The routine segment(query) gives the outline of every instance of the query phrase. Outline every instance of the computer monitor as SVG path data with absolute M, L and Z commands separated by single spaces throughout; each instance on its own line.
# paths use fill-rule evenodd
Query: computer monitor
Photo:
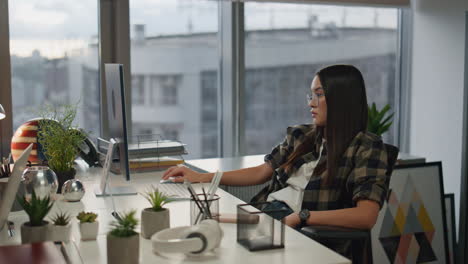
M 126 180 L 130 181 L 130 174 L 128 160 L 128 142 L 125 103 L 125 96 L 124 73 L 122 64 L 105 64 L 106 89 L 107 97 L 107 107 L 109 130 L 109 138 L 114 138 L 119 142 L 118 146 L 119 152 L 120 170 L 122 174 L 124 174 Z

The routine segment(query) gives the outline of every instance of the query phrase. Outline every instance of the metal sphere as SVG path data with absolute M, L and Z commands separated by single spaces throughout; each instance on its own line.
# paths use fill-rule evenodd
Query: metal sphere
M 34 190 L 37 196 L 43 198 L 41 197 L 51 196 L 57 193 L 58 185 L 58 180 L 56 175 L 49 167 L 43 166 L 33 166 L 27 168 L 23 173 L 22 177 L 22 181 L 26 195 L 31 195 L 33 190 Z
M 76 202 L 81 200 L 85 193 L 85 189 L 82 183 L 82 182 L 77 179 L 70 179 L 72 180 L 68 180 L 63 184 L 62 189 L 62 194 L 65 200 L 72 202 Z

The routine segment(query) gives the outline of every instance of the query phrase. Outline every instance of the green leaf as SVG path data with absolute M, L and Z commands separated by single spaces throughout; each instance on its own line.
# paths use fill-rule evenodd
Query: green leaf
M 387 104 L 380 112 L 379 111 L 375 117 L 375 119 L 379 124 L 380 122 L 383 118 L 387 111 L 389 110 L 390 106 Z
M 175 200 L 172 199 L 164 193 L 160 191 L 152 185 L 151 186 L 148 191 L 147 191 L 141 195 L 150 203 L 153 210 L 156 211 L 160 211 L 164 209 L 163 206 L 168 203 L 169 203 Z
M 38 197 L 33 189 L 31 196 L 31 200 L 27 200 L 25 196 L 21 197 L 16 197 L 21 206 L 25 211 L 29 217 L 30 222 L 31 226 L 41 226 L 43 223 L 45 217 L 53 206 L 53 201 L 51 201 L 49 195 L 42 198 Z
M 387 132 L 389 128 L 392 124 L 393 123 L 388 123 L 390 124 L 385 125 L 382 127 L 381 127 L 380 131 L 380 135 L 386 132 L 386 130 Z
M 91 223 L 96 221 L 97 215 L 96 213 L 90 212 L 86 212 L 82 211 L 77 215 L 77 219 L 81 222 L 79 223 Z
M 43 119 L 38 122 L 41 128 L 38 132 L 38 141 L 42 146 L 43 152 L 51 169 L 58 173 L 63 172 L 68 172 L 73 170 L 74 161 L 79 151 L 78 147 L 84 140 L 86 136 L 85 132 L 78 130 L 82 133 L 77 133 L 77 129 L 72 125 L 76 115 L 78 103 L 75 105 L 66 105 L 54 107 L 50 105 L 44 106 L 40 111 L 40 115 Z
M 390 121 L 391 122 L 392 117 L 393 119 L 394 113 L 393 113 L 391 114 L 380 123 L 383 125 L 384 125 Z
M 70 215 L 67 214 L 62 212 L 59 212 L 51 219 L 54 224 L 54 225 L 65 226 L 70 222 Z
M 130 212 L 122 214 L 118 213 L 119 218 L 118 219 L 118 220 L 112 222 L 111 225 L 114 228 L 108 233 L 111 235 L 118 237 L 127 237 L 132 236 L 137 234 L 138 233 L 134 230 L 138 224 L 138 220 L 135 218 L 136 210 L 135 210 L 130 211 Z
M 392 124 L 392 120 L 394 116 L 394 113 L 392 113 L 387 116 L 386 116 L 391 108 L 389 104 L 387 104 L 380 110 L 378 110 L 375 103 L 372 103 L 372 107 L 368 107 L 368 131 L 378 135 L 381 135 L 387 131 Z

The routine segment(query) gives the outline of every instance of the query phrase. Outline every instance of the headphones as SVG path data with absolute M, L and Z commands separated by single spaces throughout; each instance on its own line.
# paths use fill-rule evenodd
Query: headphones
M 210 219 L 202 221 L 200 224 L 192 226 L 188 226 L 165 229 L 154 234 L 151 238 L 153 250 L 154 253 L 174 253 L 199 254 L 205 253 L 218 247 L 223 236 L 223 232 L 217 221 Z

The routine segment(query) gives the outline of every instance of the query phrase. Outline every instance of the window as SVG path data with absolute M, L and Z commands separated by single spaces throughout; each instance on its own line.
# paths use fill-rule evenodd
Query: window
M 337 63 L 346 63 L 356 65 L 364 75 L 369 103 L 375 102 L 380 107 L 386 104 L 395 105 L 397 101 L 395 83 L 398 28 L 398 10 L 389 8 L 383 9 L 376 8 L 348 7 L 302 4 L 268 3 L 245 3 L 245 99 L 243 104 L 245 115 L 245 154 L 254 154 L 269 153 L 272 147 L 281 142 L 285 135 L 287 126 L 312 122 L 304 94 L 309 92 L 311 82 L 316 71 L 324 66 Z M 392 129 L 386 136 L 387 143 L 396 141 L 395 134 Z
M 175 76 L 166 76 L 161 80 L 162 96 L 162 104 L 165 105 L 176 105 L 177 103 L 177 93 L 178 87 Z
M 172 105 L 173 106 L 178 104 L 178 90 L 180 89 L 182 76 L 180 75 L 150 75 L 150 95 L 149 99 L 152 104 L 159 104 L 168 106 Z
M 12 77 L 12 86 L 13 126 L 14 130 L 27 120 L 38 117 L 40 107 L 46 103 L 57 106 L 63 104 L 78 104 L 76 124 L 89 133 L 94 139 L 100 135 L 100 109 L 99 86 L 98 45 L 97 1 L 91 0 L 86 0 L 64 4 L 58 0 L 40 1 L 16 0 L 9 1 L 10 35 L 10 46 Z
M 178 141 L 179 139 L 179 135 L 180 125 L 175 125 L 171 124 L 167 126 L 162 125 L 162 134 L 164 138 L 170 140 L 174 140 Z
M 144 75 L 149 78 L 149 91 L 146 102 L 142 103 L 139 98 L 134 98 L 132 108 L 132 122 L 134 135 L 138 132 L 137 127 L 151 128 L 153 133 L 157 133 L 166 138 L 179 140 L 187 145 L 188 155 L 184 158 L 218 157 L 217 146 L 218 131 L 216 125 L 210 134 L 205 134 L 205 128 L 211 124 L 212 120 L 203 119 L 204 115 L 217 116 L 217 92 L 218 46 L 218 1 L 202 0 L 164 0 L 156 1 L 130 0 L 131 48 L 132 76 Z M 205 72 L 211 72 L 209 87 L 205 87 L 203 81 Z M 200 96 L 206 88 L 215 90 L 206 97 Z M 132 88 L 132 94 L 141 93 L 136 83 Z M 208 146 L 204 144 L 207 137 L 210 141 L 216 143 Z
M 335 63 L 348 63 L 356 65 L 363 73 L 366 83 L 369 103 L 376 102 L 379 108 L 388 103 L 393 106 L 398 106 L 395 78 L 399 69 L 397 65 L 398 9 L 282 3 L 245 2 L 244 41 L 245 69 L 240 102 L 233 99 L 242 108 L 239 113 L 245 113 L 243 120 L 223 120 L 223 124 L 232 122 L 236 135 L 238 122 L 242 129 L 240 139 L 246 154 L 266 153 L 283 138 L 288 125 L 312 122 L 304 98 L 308 90 L 315 71 L 323 66 Z M 220 63 L 229 63 L 219 58 L 218 1 L 212 0 L 129 0 L 130 6 L 132 123 L 133 135 L 149 132 L 180 140 L 187 145 L 189 153 L 186 158 L 216 157 L 220 155 L 218 143 L 220 132 L 219 119 L 220 107 L 225 107 L 224 113 L 235 108 L 219 104 L 218 70 Z M 97 8 L 99 1 L 85 0 L 66 6 L 57 0 L 50 0 L 39 3 L 23 0 L 9 1 L 14 129 L 26 120 L 36 117 L 38 107 L 45 102 L 53 104 L 78 103 L 77 124 L 95 137 L 99 136 L 100 124 L 98 29 Z M 385 140 L 390 143 L 398 141 L 396 130 L 386 133 Z M 229 83 L 230 76 L 223 75 L 223 83 Z
M 132 75 L 132 103 L 135 105 L 144 105 L 145 103 L 145 79 L 143 75 Z
M 217 156 L 217 132 L 218 134 L 217 127 L 218 123 L 217 116 L 218 111 L 217 108 L 217 71 L 204 71 L 201 75 L 201 88 L 202 86 L 201 96 L 200 100 L 204 101 L 201 111 L 202 134 L 202 147 L 203 157 L 212 157 Z
M 153 132 L 151 128 L 142 128 L 138 129 L 138 135 L 145 136 L 154 134 L 153 133 Z

